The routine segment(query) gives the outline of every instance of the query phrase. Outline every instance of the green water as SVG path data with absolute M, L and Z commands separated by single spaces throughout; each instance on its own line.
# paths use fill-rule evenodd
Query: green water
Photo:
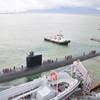
M 47 59 L 50 58 L 54 59 L 57 57 L 61 58 L 63 56 L 72 54 L 73 56 L 77 56 L 82 54 L 84 52 L 88 53 L 90 50 L 94 49 L 98 51 L 100 51 L 100 43 L 98 42 L 91 41 L 90 38 L 93 37 L 100 38 L 100 31 L 96 29 L 100 28 L 100 18 L 99 16 L 83 15 L 62 14 L 41 14 L 37 13 L 39 14 L 0 14 L 0 70 L 2 70 L 2 68 L 7 68 L 5 67 L 13 68 L 13 66 L 19 67 L 19 66 L 23 64 L 24 66 L 26 65 L 25 61 L 26 59 L 25 58 L 30 50 L 33 50 L 36 54 L 41 53 L 43 54 L 43 59 Z M 67 46 L 62 46 L 50 43 L 43 41 L 43 39 L 46 33 L 51 33 L 51 34 L 59 32 L 61 29 L 66 39 L 70 39 L 71 41 L 71 43 Z M 96 57 L 98 58 L 93 59 L 83 62 L 84 66 L 92 73 L 95 78 L 96 79 L 100 80 L 100 57 Z M 23 79 L 16 80 L 9 83 L 4 83 L 6 84 L 10 84 L 10 85 L 23 83 L 24 82 L 28 80 L 25 78 L 21 78 Z

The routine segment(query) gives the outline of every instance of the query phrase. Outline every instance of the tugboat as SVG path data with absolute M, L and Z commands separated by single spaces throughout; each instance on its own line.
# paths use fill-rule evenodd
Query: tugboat
M 52 36 L 48 36 L 44 37 L 44 40 L 47 41 L 52 42 L 58 44 L 64 45 L 68 45 L 68 43 L 72 42 L 70 40 L 66 40 L 62 34 L 61 35 L 61 31 L 59 34 L 56 34 Z

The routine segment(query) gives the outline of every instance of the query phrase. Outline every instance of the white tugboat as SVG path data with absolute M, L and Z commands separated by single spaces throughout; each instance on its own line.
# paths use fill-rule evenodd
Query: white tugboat
M 62 34 L 60 33 L 58 34 L 56 34 L 52 36 L 48 36 L 44 37 L 44 40 L 47 41 L 52 42 L 58 44 L 64 45 L 68 45 L 68 43 L 72 42 L 70 40 L 66 40 Z

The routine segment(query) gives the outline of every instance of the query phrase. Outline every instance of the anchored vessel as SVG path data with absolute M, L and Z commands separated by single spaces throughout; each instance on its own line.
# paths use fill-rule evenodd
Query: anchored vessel
M 94 38 L 89 39 L 95 41 L 100 42 L 100 39 Z
M 73 93 L 78 86 L 79 85 L 79 81 L 77 79 L 73 79 L 67 72 L 63 71 L 58 72 L 52 71 L 52 72 L 46 75 L 45 74 L 39 78 L 34 80 L 31 82 L 25 83 L 21 85 L 13 87 L 9 89 L 5 90 L 0 93 L 0 100 L 22 100 L 24 97 L 24 100 L 65 100 L 66 96 L 68 97 L 69 96 Z
M 58 34 L 56 34 L 52 36 L 48 36 L 44 37 L 45 42 L 46 41 L 49 41 L 54 43 L 64 45 L 68 45 L 69 42 L 70 44 L 70 40 L 66 40 L 62 34 L 60 33 Z

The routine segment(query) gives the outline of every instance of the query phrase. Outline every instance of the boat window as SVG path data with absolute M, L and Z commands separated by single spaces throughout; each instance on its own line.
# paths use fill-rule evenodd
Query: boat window
M 68 87 L 69 85 L 69 84 L 65 82 L 62 82 L 57 85 L 64 86 Z

